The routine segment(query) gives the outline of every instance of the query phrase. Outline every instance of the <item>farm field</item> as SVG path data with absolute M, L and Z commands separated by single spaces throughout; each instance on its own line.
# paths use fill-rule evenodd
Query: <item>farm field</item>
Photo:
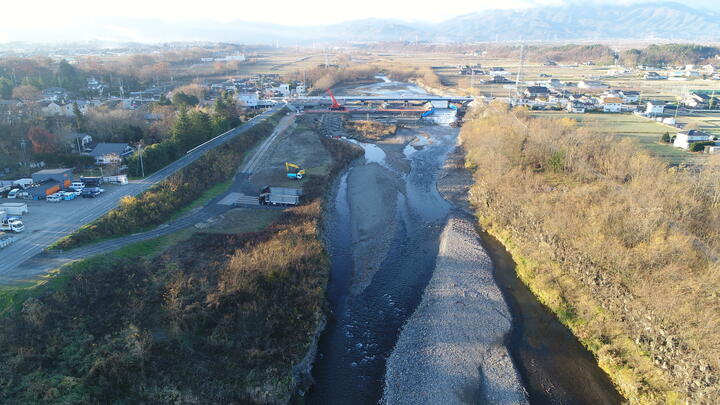
M 671 164 L 675 165 L 683 163 L 688 164 L 703 164 L 706 155 L 686 151 L 660 142 L 660 138 L 665 132 L 669 132 L 672 136 L 678 129 L 640 117 L 629 114 L 613 114 L 597 113 L 575 114 L 560 112 L 532 112 L 534 117 L 569 118 L 578 121 L 581 125 L 598 129 L 600 131 L 626 138 L 633 139 L 654 155 L 662 158 Z

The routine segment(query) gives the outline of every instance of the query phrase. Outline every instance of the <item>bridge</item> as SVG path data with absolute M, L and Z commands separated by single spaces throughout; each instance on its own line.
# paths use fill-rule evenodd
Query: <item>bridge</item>
M 449 103 L 468 103 L 473 101 L 474 97 L 451 96 L 447 97 L 443 96 L 427 95 L 428 96 L 414 95 L 404 96 L 402 95 L 394 96 L 334 96 L 340 102 L 353 102 L 351 101 L 368 102 L 374 101 L 383 102 L 389 102 L 393 101 L 400 102 L 422 101 L 427 102 L 440 102 L 445 101 Z M 305 96 L 301 97 L 298 97 L 292 100 L 298 102 L 324 102 L 331 103 L 330 98 L 325 96 Z

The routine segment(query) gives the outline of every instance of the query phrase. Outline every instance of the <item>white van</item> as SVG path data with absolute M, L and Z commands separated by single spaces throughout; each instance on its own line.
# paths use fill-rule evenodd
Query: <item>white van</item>
M 71 187 L 77 191 L 82 192 L 83 188 L 84 190 L 85 184 L 82 182 L 72 182 Z
M 52 194 L 47 196 L 46 199 L 47 202 L 59 202 L 63 200 L 63 196 L 60 196 L 62 195 L 55 193 L 57 194 Z

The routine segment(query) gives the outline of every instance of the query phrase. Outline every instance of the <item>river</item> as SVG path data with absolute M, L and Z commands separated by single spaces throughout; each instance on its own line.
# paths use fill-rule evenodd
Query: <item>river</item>
M 333 313 L 322 335 L 312 373 L 315 382 L 308 394 L 309 404 L 374 404 L 380 402 L 383 392 L 386 361 L 392 352 L 402 327 L 418 305 L 435 268 L 440 234 L 449 216 L 456 208 L 441 196 L 437 188 L 437 180 L 446 157 L 455 147 L 459 130 L 444 126 L 430 125 L 403 129 L 394 137 L 374 145 L 363 145 L 367 155 L 353 163 L 335 183 L 324 225 L 324 233 L 331 260 L 331 274 L 327 295 Z M 495 275 L 513 314 L 513 328 L 507 342 L 532 404 L 616 403 L 620 399 L 604 373 L 595 364 L 592 357 L 554 316 L 542 307 L 515 277 L 514 264 L 499 244 L 483 233 L 483 245 L 493 260 Z M 416 85 L 386 81 L 346 90 L 347 94 L 385 95 L 390 94 L 424 94 Z

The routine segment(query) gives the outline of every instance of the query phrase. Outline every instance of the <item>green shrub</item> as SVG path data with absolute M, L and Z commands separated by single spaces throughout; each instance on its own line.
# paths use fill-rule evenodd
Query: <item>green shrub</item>
M 703 142 L 695 142 L 690 144 L 689 149 L 690 151 L 695 152 L 699 152 L 704 151 L 706 145 L 707 146 L 711 146 L 715 145 L 715 142 L 711 141 L 707 141 Z

